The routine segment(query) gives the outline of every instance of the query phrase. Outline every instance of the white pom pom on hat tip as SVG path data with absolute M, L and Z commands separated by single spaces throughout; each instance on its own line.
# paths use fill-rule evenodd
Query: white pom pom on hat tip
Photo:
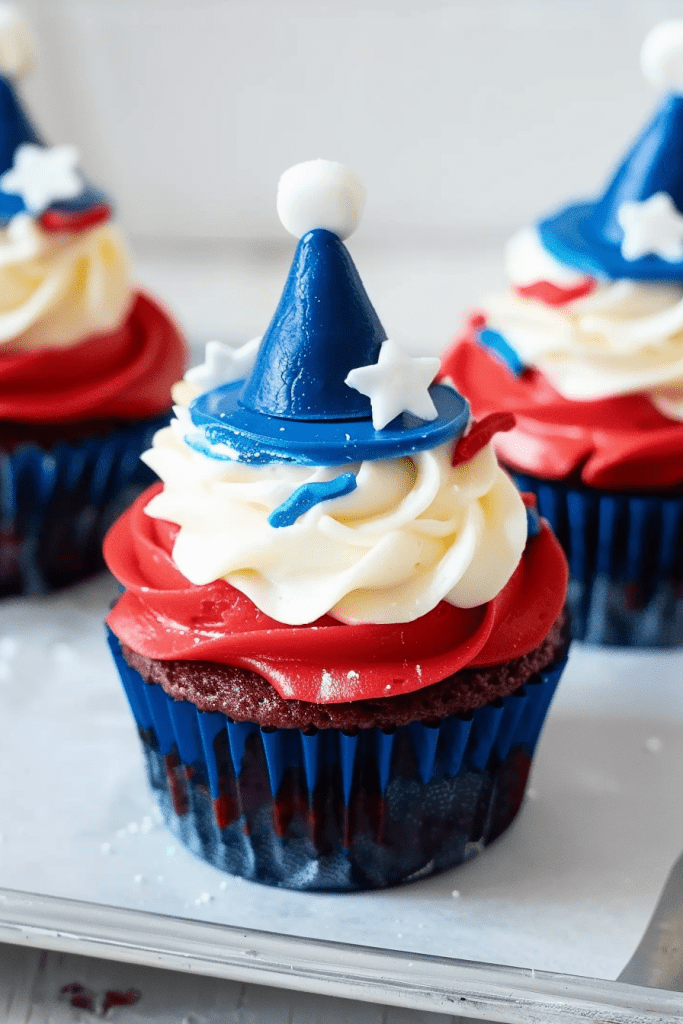
M 281 176 L 278 188 L 277 209 L 281 222 L 288 232 L 298 238 L 315 229 L 326 229 L 344 241 L 358 228 L 364 210 L 366 195 L 365 187 L 355 173 L 341 163 L 319 159 L 298 164 L 290 168 Z
M 655 87 L 678 94 L 683 94 L 683 19 L 671 19 L 655 25 L 646 36 L 642 45 L 640 57 L 642 71 L 646 79 Z

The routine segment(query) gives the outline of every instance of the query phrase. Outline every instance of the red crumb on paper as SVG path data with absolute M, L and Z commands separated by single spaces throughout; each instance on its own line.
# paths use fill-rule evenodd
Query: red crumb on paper
M 106 1013 L 111 1008 L 117 1006 L 131 1006 L 136 1004 L 141 997 L 141 992 L 133 987 L 124 992 L 115 990 L 108 990 L 105 994 L 104 1001 L 102 1007 L 102 1014 Z
M 94 1013 L 94 1001 L 92 993 L 83 986 L 75 982 L 63 986 L 60 990 L 60 996 L 70 997 L 69 1002 L 74 1008 L 83 1009 Z
M 79 983 L 75 982 L 63 986 L 60 990 L 60 996 L 68 999 L 72 1007 L 90 1012 L 99 1016 L 104 1016 L 112 1007 L 129 1006 L 135 1005 L 141 997 L 141 992 L 135 988 L 131 988 L 125 991 L 115 990 L 107 990 L 102 997 L 96 998 L 92 992 Z

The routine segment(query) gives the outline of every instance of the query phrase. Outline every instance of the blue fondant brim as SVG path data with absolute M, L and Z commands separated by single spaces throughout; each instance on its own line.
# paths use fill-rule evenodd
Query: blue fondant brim
M 290 463 L 319 466 L 332 466 L 361 461 L 403 456 L 434 447 L 463 433 L 469 418 L 469 406 L 466 400 L 447 385 L 433 385 L 429 390 L 439 416 L 428 423 L 405 412 L 381 430 L 375 430 L 370 420 L 334 421 L 299 421 L 265 416 L 242 407 L 239 401 L 244 382 L 238 381 L 210 391 L 196 398 L 190 408 L 193 423 L 202 430 L 209 445 L 227 445 L 240 461 L 257 464 Z M 186 440 L 190 446 L 197 447 L 190 434 Z
M 544 247 L 560 262 L 590 276 L 598 278 L 662 281 L 683 280 L 683 261 L 674 263 L 649 254 L 631 262 L 622 256 L 620 243 L 608 241 L 594 227 L 600 221 L 601 206 L 600 202 L 570 205 L 538 223 L 538 231 Z

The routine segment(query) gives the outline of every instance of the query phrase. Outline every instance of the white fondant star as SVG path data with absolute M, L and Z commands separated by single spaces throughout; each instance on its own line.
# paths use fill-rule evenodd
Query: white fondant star
M 253 366 L 262 337 L 257 337 L 236 349 L 219 341 L 209 341 L 205 348 L 205 362 L 187 371 L 185 377 L 187 381 L 200 385 L 205 391 L 245 378 Z
M 683 259 L 683 217 L 674 204 L 669 194 L 659 191 L 643 202 L 623 202 L 617 212 L 617 219 L 624 232 L 624 236 L 621 246 L 621 253 L 625 260 L 634 261 L 645 255 L 656 255 L 669 262 L 678 262 Z
M 0 177 L 0 188 L 6 193 L 20 195 L 31 214 L 40 214 L 55 200 L 74 198 L 83 191 L 84 182 L 76 168 L 79 158 L 78 150 L 72 146 L 61 146 L 48 148 L 29 143 L 25 143 L 18 147 L 14 155 L 14 166 Z
M 353 369 L 344 380 L 346 384 L 370 398 L 372 411 L 372 420 L 374 429 L 379 431 L 404 411 L 424 420 L 430 421 L 438 417 L 438 412 L 427 389 L 440 369 L 440 360 L 435 357 L 412 357 L 406 353 L 393 341 L 385 340 L 381 347 L 377 363 Z

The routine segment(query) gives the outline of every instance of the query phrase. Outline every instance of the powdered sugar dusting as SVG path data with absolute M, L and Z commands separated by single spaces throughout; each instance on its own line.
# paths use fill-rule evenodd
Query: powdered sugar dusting
M 334 695 L 334 680 L 331 674 L 327 669 L 322 671 L 320 690 L 320 700 L 330 700 Z

